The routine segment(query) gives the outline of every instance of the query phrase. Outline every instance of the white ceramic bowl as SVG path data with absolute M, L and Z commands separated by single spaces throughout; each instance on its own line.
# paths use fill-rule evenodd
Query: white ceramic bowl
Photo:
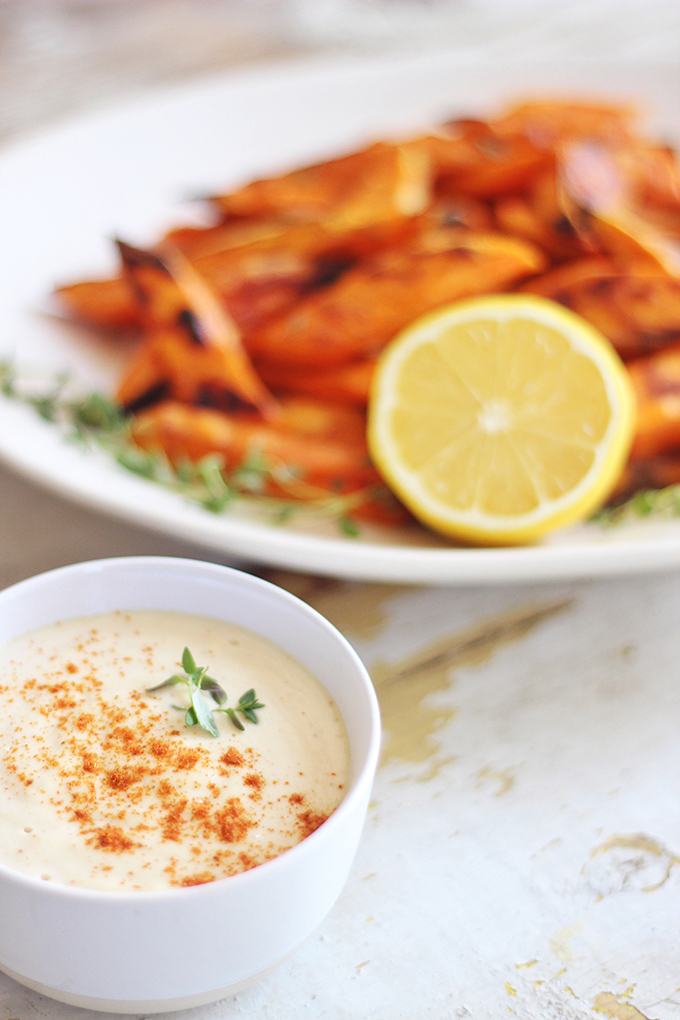
M 335 628 L 300 600 L 264 581 L 232 569 L 203 562 L 140 556 L 83 563 L 42 574 L 0 592 L 0 642 L 57 620 L 119 609 L 168 609 L 224 619 L 257 631 L 296 657 L 318 677 L 338 704 L 347 728 L 350 745 L 350 784 L 345 798 L 328 820 L 303 842 L 253 870 L 197 887 L 150 892 L 108 892 L 48 884 L 0 865 L 0 968 L 18 981 L 63 1002 L 95 1009 L 122 1012 L 156 1012 L 200 1005 L 233 993 L 280 964 L 314 931 L 332 907 L 346 880 L 361 834 L 379 750 L 379 711 L 370 679 L 354 650 Z

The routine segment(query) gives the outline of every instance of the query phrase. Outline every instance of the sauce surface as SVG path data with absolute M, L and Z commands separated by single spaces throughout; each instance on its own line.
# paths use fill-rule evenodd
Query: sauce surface
M 255 867 L 301 841 L 325 821 L 342 800 L 350 771 L 346 729 L 334 701 L 316 678 L 296 660 L 260 635 L 223 621 L 167 611 L 134 611 L 71 619 L 29 633 L 0 647 L 0 861 L 19 871 L 59 883 L 109 890 L 150 890 L 205 883 Z M 183 721 L 189 695 L 183 683 L 151 694 L 145 690 L 175 674 L 183 675 L 181 657 L 184 646 L 228 694 L 227 706 L 236 708 L 239 697 L 252 687 L 265 707 L 257 712 L 258 725 L 243 719 L 244 731 L 239 731 L 224 713 L 214 713 L 219 738 Z

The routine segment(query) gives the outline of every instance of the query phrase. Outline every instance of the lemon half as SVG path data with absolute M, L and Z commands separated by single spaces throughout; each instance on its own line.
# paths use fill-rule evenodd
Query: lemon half
M 369 409 L 368 442 L 375 464 L 393 490 L 416 517 L 442 534 L 476 544 L 520 544 L 533 542 L 551 530 L 583 518 L 604 501 L 618 479 L 630 449 L 635 421 L 634 395 L 626 370 L 610 343 L 586 321 L 556 303 L 531 295 L 503 295 L 477 298 L 437 310 L 407 327 L 383 352 L 374 379 Z

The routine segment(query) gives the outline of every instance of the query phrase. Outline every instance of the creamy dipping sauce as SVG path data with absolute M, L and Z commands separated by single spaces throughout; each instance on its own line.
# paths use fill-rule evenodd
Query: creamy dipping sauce
M 349 775 L 349 747 L 343 720 L 330 695 L 307 669 L 277 646 L 249 630 L 218 620 L 173 612 L 137 610 L 102 614 L 57 623 L 14 639 L 0 649 L 0 861 L 16 870 L 59 883 L 108 890 L 150 890 L 205 883 L 255 867 L 301 841 L 325 821 L 342 800 Z M 220 737 L 184 723 L 184 710 L 189 704 L 187 688 L 181 684 L 150 694 L 145 689 L 182 672 L 181 657 L 184 646 L 229 695 L 225 706 L 236 708 L 240 696 L 252 687 L 265 707 L 257 712 L 258 725 L 246 720 L 240 732 L 223 712 L 213 715 Z

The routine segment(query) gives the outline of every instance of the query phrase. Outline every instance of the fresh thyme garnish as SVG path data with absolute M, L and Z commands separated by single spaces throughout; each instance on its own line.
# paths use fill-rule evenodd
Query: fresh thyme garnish
M 255 690 L 251 688 L 239 698 L 237 709 L 222 707 L 212 711 L 223 712 L 228 715 L 233 724 L 240 730 L 246 729 L 236 713 L 240 712 L 253 723 L 259 723 L 255 711 L 266 707 L 258 701 Z
M 329 494 L 308 484 L 288 465 L 269 462 L 262 452 L 255 449 L 234 469 L 228 472 L 220 454 L 209 454 L 197 461 L 172 464 L 161 450 L 148 451 L 139 447 L 132 439 L 131 420 L 121 407 L 96 392 L 79 399 L 69 399 L 66 392 L 70 380 L 62 373 L 48 384 L 20 382 L 11 361 L 0 361 L 0 392 L 6 397 L 33 407 L 44 420 L 61 427 L 69 440 L 87 447 L 101 449 L 126 470 L 175 492 L 215 514 L 227 512 L 237 499 L 252 499 L 269 513 L 272 523 L 283 524 L 295 515 L 311 514 L 335 519 L 340 533 L 351 538 L 359 536 L 359 527 L 350 515 L 368 500 L 377 498 L 373 489 L 346 494 Z M 269 482 L 292 498 L 283 498 L 265 495 Z
M 338 526 L 343 534 L 349 537 L 357 537 L 359 534 L 359 529 L 356 523 L 352 518 L 345 516 L 338 518 Z
M 265 707 L 258 699 L 253 688 L 242 695 L 235 709 L 220 707 L 213 710 L 202 696 L 201 691 L 207 692 L 219 706 L 223 706 L 227 699 L 227 694 L 219 683 L 207 675 L 207 667 L 198 667 L 189 649 L 185 647 L 182 656 L 182 667 L 185 675 L 174 674 L 166 680 L 146 690 L 150 693 L 178 684 L 184 684 L 187 688 L 191 704 L 185 709 L 181 706 L 172 706 L 185 713 L 185 724 L 190 727 L 198 724 L 202 728 L 215 737 L 220 736 L 212 716 L 214 712 L 221 711 L 228 715 L 235 727 L 241 730 L 246 729 L 236 713 L 240 712 L 251 722 L 257 724 L 258 720 L 254 711 Z
M 175 674 L 153 687 L 147 689 L 149 693 L 178 684 L 184 684 L 187 688 L 190 700 L 190 705 L 185 711 L 185 722 L 188 727 L 198 724 L 205 730 L 215 736 L 219 735 L 212 717 L 212 712 L 208 704 L 201 695 L 201 690 L 206 690 L 218 704 L 222 704 L 228 697 L 219 684 L 207 675 L 207 667 L 197 667 L 189 649 L 185 647 L 182 656 L 182 666 L 186 675 Z
M 617 505 L 603 508 L 594 515 L 591 519 L 607 526 L 617 525 L 626 521 L 648 517 L 669 518 L 680 516 L 680 485 L 675 484 L 658 490 L 651 489 L 638 491 L 629 499 Z

